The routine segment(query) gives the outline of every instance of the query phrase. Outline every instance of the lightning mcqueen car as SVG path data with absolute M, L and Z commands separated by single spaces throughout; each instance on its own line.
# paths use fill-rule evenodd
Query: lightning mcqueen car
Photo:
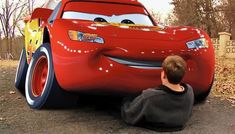
M 38 8 L 32 13 L 31 17 L 25 20 L 26 24 L 25 29 L 25 47 L 23 48 L 19 64 L 16 75 L 15 84 L 21 93 L 25 94 L 27 102 L 31 108 L 40 109 L 40 108 L 61 105 L 74 97 L 70 96 L 72 92 L 131 94 L 139 93 L 146 88 L 155 87 L 161 84 L 160 78 L 161 66 L 163 60 L 169 55 L 180 55 L 187 61 L 187 72 L 183 82 L 191 84 L 194 90 L 196 98 L 203 99 L 207 97 L 210 91 L 213 82 L 214 72 L 214 52 L 213 45 L 208 35 L 203 31 L 199 29 L 185 26 L 177 27 L 164 27 L 155 22 L 143 5 L 135 0 L 61 0 L 53 10 L 46 8 Z

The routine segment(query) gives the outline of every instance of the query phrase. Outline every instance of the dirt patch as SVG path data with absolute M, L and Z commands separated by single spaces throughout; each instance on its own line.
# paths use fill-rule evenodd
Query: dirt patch
M 1 91 L 0 97 L 0 101 L 2 105 L 7 98 L 4 98 L 8 96 L 10 96 L 5 94 L 16 94 L 16 91 L 14 85 L 14 80 L 16 69 L 18 62 L 19 61 L 0 61 L 0 93 Z

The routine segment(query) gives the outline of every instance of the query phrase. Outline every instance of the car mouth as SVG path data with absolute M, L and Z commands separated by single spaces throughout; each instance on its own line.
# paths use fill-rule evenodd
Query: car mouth
M 132 68 L 143 69 L 154 70 L 158 69 L 162 69 L 162 62 L 152 61 L 139 60 L 127 59 L 120 58 L 108 56 L 105 56 L 109 59 L 120 64 L 122 64 Z

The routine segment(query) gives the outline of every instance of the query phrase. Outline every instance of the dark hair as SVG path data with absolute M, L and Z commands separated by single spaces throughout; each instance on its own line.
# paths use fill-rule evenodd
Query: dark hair
M 167 78 L 170 83 L 175 84 L 179 84 L 182 80 L 185 74 L 186 68 L 186 63 L 183 58 L 179 57 L 181 56 L 173 55 L 175 56 L 169 56 L 163 61 L 162 66 Z

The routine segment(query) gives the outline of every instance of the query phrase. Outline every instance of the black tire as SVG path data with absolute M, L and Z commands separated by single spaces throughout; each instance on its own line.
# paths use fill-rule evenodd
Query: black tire
M 29 65 L 29 68 L 27 72 L 25 89 L 26 95 L 26 99 L 29 106 L 34 109 L 51 108 L 56 108 L 71 107 L 76 105 L 76 96 L 67 92 L 63 91 L 58 84 L 54 73 L 54 69 L 53 64 L 51 51 L 50 44 L 43 44 L 43 45 L 39 47 L 33 56 L 31 61 Z M 41 94 L 38 94 L 37 90 L 39 90 L 34 87 L 41 88 L 40 84 L 37 84 L 37 82 L 38 78 L 40 82 L 45 79 L 40 79 L 44 77 L 43 72 L 44 70 L 39 67 L 42 66 L 42 68 L 47 66 L 47 73 L 45 81 L 45 83 L 42 87 Z M 43 66 L 43 61 L 42 63 L 40 62 L 46 59 L 47 63 L 48 64 L 44 65 Z M 42 72 L 38 71 L 38 70 L 43 70 Z M 41 73 L 41 75 L 37 75 L 35 74 L 40 74 Z
M 22 95 L 25 96 L 25 81 L 28 68 L 28 65 L 26 57 L 26 53 L 25 48 L 23 48 L 21 54 L 19 61 L 19 63 L 16 71 L 15 82 L 15 86 Z

